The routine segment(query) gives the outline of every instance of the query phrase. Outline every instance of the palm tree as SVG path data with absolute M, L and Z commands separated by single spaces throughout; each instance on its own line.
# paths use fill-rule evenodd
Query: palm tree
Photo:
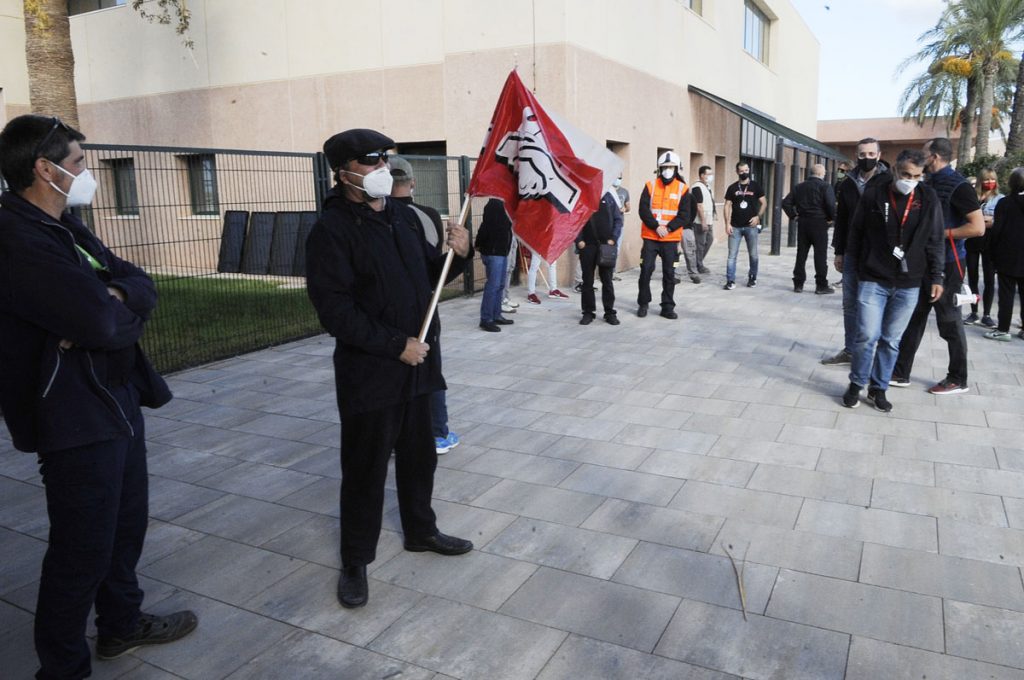
M 1007 141 L 1006 156 L 1024 151 L 1024 54 L 1023 52 L 1018 68 L 1014 94 L 1009 134 Z

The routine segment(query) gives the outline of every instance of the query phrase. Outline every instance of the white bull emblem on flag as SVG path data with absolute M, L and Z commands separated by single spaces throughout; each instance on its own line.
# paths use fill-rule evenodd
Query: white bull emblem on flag
M 560 213 L 568 213 L 573 210 L 581 194 L 580 189 L 561 173 L 554 160 L 533 111 L 530 107 L 524 107 L 522 121 L 518 130 L 508 132 L 502 140 L 495 153 L 498 160 L 508 166 L 518 180 L 518 196 L 524 200 L 548 200 Z

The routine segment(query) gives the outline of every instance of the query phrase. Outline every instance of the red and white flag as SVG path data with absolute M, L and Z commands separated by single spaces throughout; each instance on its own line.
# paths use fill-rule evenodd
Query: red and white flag
M 513 69 L 504 85 L 468 189 L 470 196 L 493 196 L 503 200 L 516 234 L 548 262 L 555 261 L 575 239 L 583 225 L 598 207 L 601 197 L 621 171 L 622 161 L 614 154 L 564 121 L 547 114 Z

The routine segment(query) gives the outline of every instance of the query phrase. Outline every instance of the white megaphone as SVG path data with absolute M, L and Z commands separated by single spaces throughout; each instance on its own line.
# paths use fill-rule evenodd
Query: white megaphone
M 976 304 L 978 303 L 978 295 L 972 292 L 968 284 L 964 283 L 961 288 L 961 291 L 954 296 L 954 305 L 958 307 L 963 307 Z

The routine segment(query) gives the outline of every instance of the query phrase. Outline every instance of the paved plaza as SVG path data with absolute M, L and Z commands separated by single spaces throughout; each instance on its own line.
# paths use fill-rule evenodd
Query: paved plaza
M 404 552 L 391 479 L 377 561 L 370 566 L 370 602 L 360 610 L 344 610 L 337 604 L 339 437 L 328 336 L 317 337 L 179 373 L 169 379 L 177 399 L 148 416 L 151 525 L 140 569 L 148 609 L 159 614 L 188 606 L 199 614 L 199 630 L 181 642 L 94 664 L 94 678 L 299 679 L 660 680 L 960 680 L 1024 678 L 1024 341 L 994 342 L 968 326 L 971 392 L 956 396 L 933 397 L 924 389 L 945 375 L 946 351 L 932 325 L 919 353 L 911 388 L 890 390 L 892 414 L 840 406 L 848 369 L 818 364 L 842 345 L 841 297 L 791 293 L 792 248 L 775 258 L 762 249 L 760 285 L 745 289 L 746 257 L 741 252 L 737 290 L 722 291 L 725 244 L 713 247 L 704 284 L 677 287 L 679 320 L 635 317 L 636 271 L 624 273 L 618 289 L 621 326 L 579 326 L 579 297 L 529 306 L 520 287 L 514 325 L 492 334 L 477 330 L 479 298 L 456 299 L 441 305 L 450 423 L 464 443 L 440 459 L 434 492 L 441 531 L 472 539 L 477 549 L 461 558 Z M 31 617 L 48 525 L 35 456 L 13 451 L 4 430 L 0 450 L 0 677 L 20 680 L 35 672 Z M 745 619 L 729 551 L 743 574 Z

